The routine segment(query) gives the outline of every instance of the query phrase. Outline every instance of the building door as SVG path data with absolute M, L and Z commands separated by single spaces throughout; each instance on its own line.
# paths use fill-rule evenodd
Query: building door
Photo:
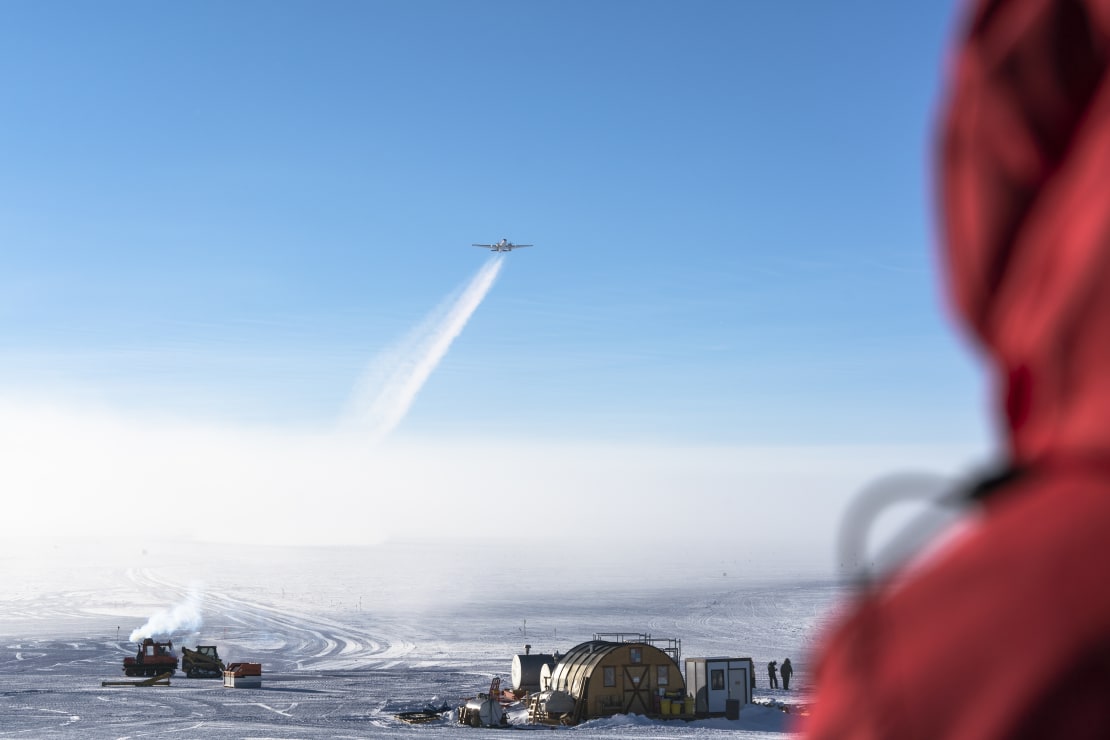
M 730 664 L 729 669 L 729 698 L 740 700 L 741 704 L 750 703 L 749 699 L 750 695 L 750 677 L 747 665 L 742 665 Z
M 650 666 L 644 665 L 629 665 L 623 667 L 624 675 L 624 714 L 636 713 L 643 714 L 649 714 L 652 706 L 649 673 Z
M 707 663 L 707 711 L 711 713 L 721 713 L 725 712 L 729 691 L 726 678 L 727 663 L 721 662 Z

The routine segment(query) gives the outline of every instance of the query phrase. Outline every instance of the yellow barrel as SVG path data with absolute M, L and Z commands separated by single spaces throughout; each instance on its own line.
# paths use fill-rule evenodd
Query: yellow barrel
M 672 701 L 667 698 L 662 698 L 660 702 L 660 708 L 661 714 L 665 716 L 671 714 L 672 710 Z

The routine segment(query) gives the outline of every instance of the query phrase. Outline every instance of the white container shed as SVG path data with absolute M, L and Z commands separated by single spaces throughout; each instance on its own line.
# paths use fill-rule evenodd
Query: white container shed
M 736 700 L 742 705 L 752 703 L 752 678 L 754 674 L 754 661 L 750 658 L 706 657 L 704 658 L 686 658 L 685 665 L 687 695 L 694 699 L 695 713 L 701 715 L 725 714 L 728 700 Z

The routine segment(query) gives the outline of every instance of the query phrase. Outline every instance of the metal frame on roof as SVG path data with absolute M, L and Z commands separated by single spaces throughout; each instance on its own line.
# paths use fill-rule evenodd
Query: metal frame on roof
M 596 641 L 603 641 L 619 643 L 639 643 L 651 645 L 659 649 L 671 657 L 677 665 L 681 665 L 681 640 L 674 638 L 653 638 L 650 634 L 642 633 L 635 633 L 616 632 L 612 633 L 595 633 L 592 638 Z

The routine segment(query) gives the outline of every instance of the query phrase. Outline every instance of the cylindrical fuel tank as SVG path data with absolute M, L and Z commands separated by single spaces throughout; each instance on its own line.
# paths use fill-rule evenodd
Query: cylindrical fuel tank
M 540 690 L 545 691 L 551 688 L 551 677 L 554 666 L 545 664 L 541 669 L 540 678 Z
M 513 691 L 524 691 L 533 692 L 541 690 L 542 686 L 541 679 L 541 673 L 545 665 L 549 668 L 555 664 L 555 657 L 550 654 L 519 654 L 514 656 L 511 669 L 512 687 Z

